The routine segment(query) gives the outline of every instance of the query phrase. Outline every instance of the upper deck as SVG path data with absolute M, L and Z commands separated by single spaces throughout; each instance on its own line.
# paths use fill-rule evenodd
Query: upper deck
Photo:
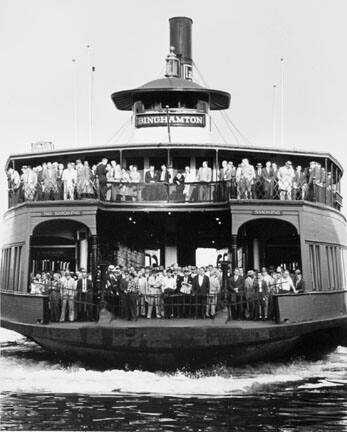
M 182 210 L 206 207 L 227 208 L 230 200 L 235 204 L 258 200 L 269 205 L 276 204 L 281 200 L 298 202 L 308 201 L 340 210 L 342 206 L 341 181 L 343 170 L 339 162 L 327 153 L 281 150 L 270 148 L 235 147 L 215 144 L 163 144 L 159 143 L 113 147 L 98 147 L 13 155 L 9 157 L 6 167 L 13 174 L 9 174 L 9 208 L 25 202 L 35 202 L 44 207 L 51 201 L 75 200 L 90 203 L 96 200 L 106 209 L 129 208 L 135 211 L 146 209 L 159 209 L 176 207 Z M 103 158 L 107 158 L 105 195 L 100 194 L 100 180 L 97 166 Z M 65 173 L 72 162 L 73 183 L 73 196 L 64 196 Z M 250 175 L 249 191 L 246 190 L 245 177 L 241 167 L 243 159 L 247 159 L 254 170 Z M 201 180 L 198 172 L 205 161 L 210 171 L 210 178 Z M 287 161 L 291 162 L 292 175 L 281 177 L 280 171 Z M 154 166 L 155 178 L 149 178 L 150 166 Z M 163 165 L 167 173 L 160 179 Z M 133 176 L 131 170 L 135 164 L 137 173 Z M 267 173 L 266 168 L 267 161 L 272 164 Z M 14 178 L 13 170 L 19 174 Z M 302 168 L 298 174 L 298 166 Z M 225 163 L 229 164 L 225 170 Z M 81 181 L 84 185 L 81 189 Z

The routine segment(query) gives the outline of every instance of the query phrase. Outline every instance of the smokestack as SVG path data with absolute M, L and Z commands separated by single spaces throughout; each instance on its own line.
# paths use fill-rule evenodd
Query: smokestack
M 191 18 L 185 17 L 174 17 L 169 19 L 170 27 L 170 46 L 173 46 L 175 49 L 175 53 L 180 61 L 181 65 L 180 77 L 188 80 L 192 80 L 192 24 L 193 22 Z

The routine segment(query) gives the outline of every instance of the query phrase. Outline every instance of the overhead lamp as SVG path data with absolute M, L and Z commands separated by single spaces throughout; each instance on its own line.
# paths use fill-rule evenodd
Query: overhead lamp
M 132 221 L 132 217 L 129 217 L 128 220 L 131 221 Z

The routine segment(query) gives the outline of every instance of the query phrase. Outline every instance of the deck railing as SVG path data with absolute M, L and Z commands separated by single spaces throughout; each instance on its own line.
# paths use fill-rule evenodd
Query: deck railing
M 46 188 L 41 185 L 32 185 L 22 184 L 17 188 L 9 188 L 9 208 L 23 202 L 48 201 L 74 200 L 81 201 L 94 200 L 98 199 L 105 202 L 116 203 L 192 203 L 196 202 L 215 203 L 225 203 L 231 200 L 241 200 L 248 201 L 255 200 L 308 201 L 321 203 L 340 210 L 342 206 L 342 196 L 334 187 L 321 184 L 306 184 L 298 185 L 292 182 L 281 182 L 277 180 L 268 183 L 261 181 L 248 182 L 241 179 L 238 183 L 235 179 L 228 181 L 200 182 L 183 183 L 179 184 L 159 182 L 147 183 L 139 183 L 108 181 L 102 184 L 97 179 L 84 187 L 73 185 L 68 188 L 62 183 Z

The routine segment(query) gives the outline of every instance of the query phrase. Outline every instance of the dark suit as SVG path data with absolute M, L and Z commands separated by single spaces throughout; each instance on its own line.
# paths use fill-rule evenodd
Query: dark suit
M 95 314 L 94 307 L 93 288 L 93 284 L 91 280 L 87 279 L 78 279 L 77 284 L 77 297 L 75 303 L 77 307 L 77 319 L 83 321 L 87 320 L 88 321 L 93 319 Z
M 228 319 L 235 319 L 239 318 L 240 320 L 243 316 L 244 300 L 244 279 L 239 275 L 235 281 L 234 276 L 231 276 L 228 281 L 228 288 L 227 286 L 228 294 Z
M 164 174 L 163 179 L 161 179 L 163 172 L 163 171 L 158 172 L 157 178 L 157 182 L 159 183 L 157 187 L 157 199 L 160 200 L 167 200 L 168 198 L 168 187 L 169 181 L 171 177 L 170 173 L 166 170 Z
M 199 281 L 199 275 L 193 278 L 192 287 L 192 291 L 195 298 L 195 316 L 197 317 L 204 318 L 206 315 L 207 295 L 209 294 L 210 282 L 208 276 L 204 275 L 200 286 Z
M 262 175 L 264 183 L 263 182 L 264 192 L 264 198 L 266 199 L 270 199 L 273 197 L 274 179 L 274 173 L 272 168 L 271 166 L 268 170 L 266 167 L 262 169 Z
M 263 183 L 262 168 L 256 168 L 255 172 L 254 191 L 254 195 L 253 193 L 254 198 L 261 199 L 265 198 L 264 197 Z
M 298 280 L 294 282 L 295 288 L 299 293 L 304 293 L 305 291 L 305 283 L 303 279 L 302 278 L 299 282 Z
M 157 186 L 156 184 L 158 180 L 157 172 L 155 170 L 152 174 L 149 170 L 145 174 L 145 183 L 146 183 L 150 184 L 144 188 L 143 193 L 143 199 L 145 200 L 152 201 L 156 200 L 157 196 Z
M 259 281 L 259 279 L 255 279 L 253 284 L 254 294 L 254 300 L 253 315 L 251 318 L 256 320 L 259 319 L 259 314 L 261 314 L 261 317 L 264 319 L 267 312 L 266 302 L 268 297 L 268 290 L 266 282 L 263 280 Z
M 100 198 L 101 200 L 105 200 L 106 199 L 107 185 L 107 180 L 106 173 L 107 173 L 106 169 L 106 165 L 99 163 L 96 168 L 96 176 L 98 177 L 99 185 Z

